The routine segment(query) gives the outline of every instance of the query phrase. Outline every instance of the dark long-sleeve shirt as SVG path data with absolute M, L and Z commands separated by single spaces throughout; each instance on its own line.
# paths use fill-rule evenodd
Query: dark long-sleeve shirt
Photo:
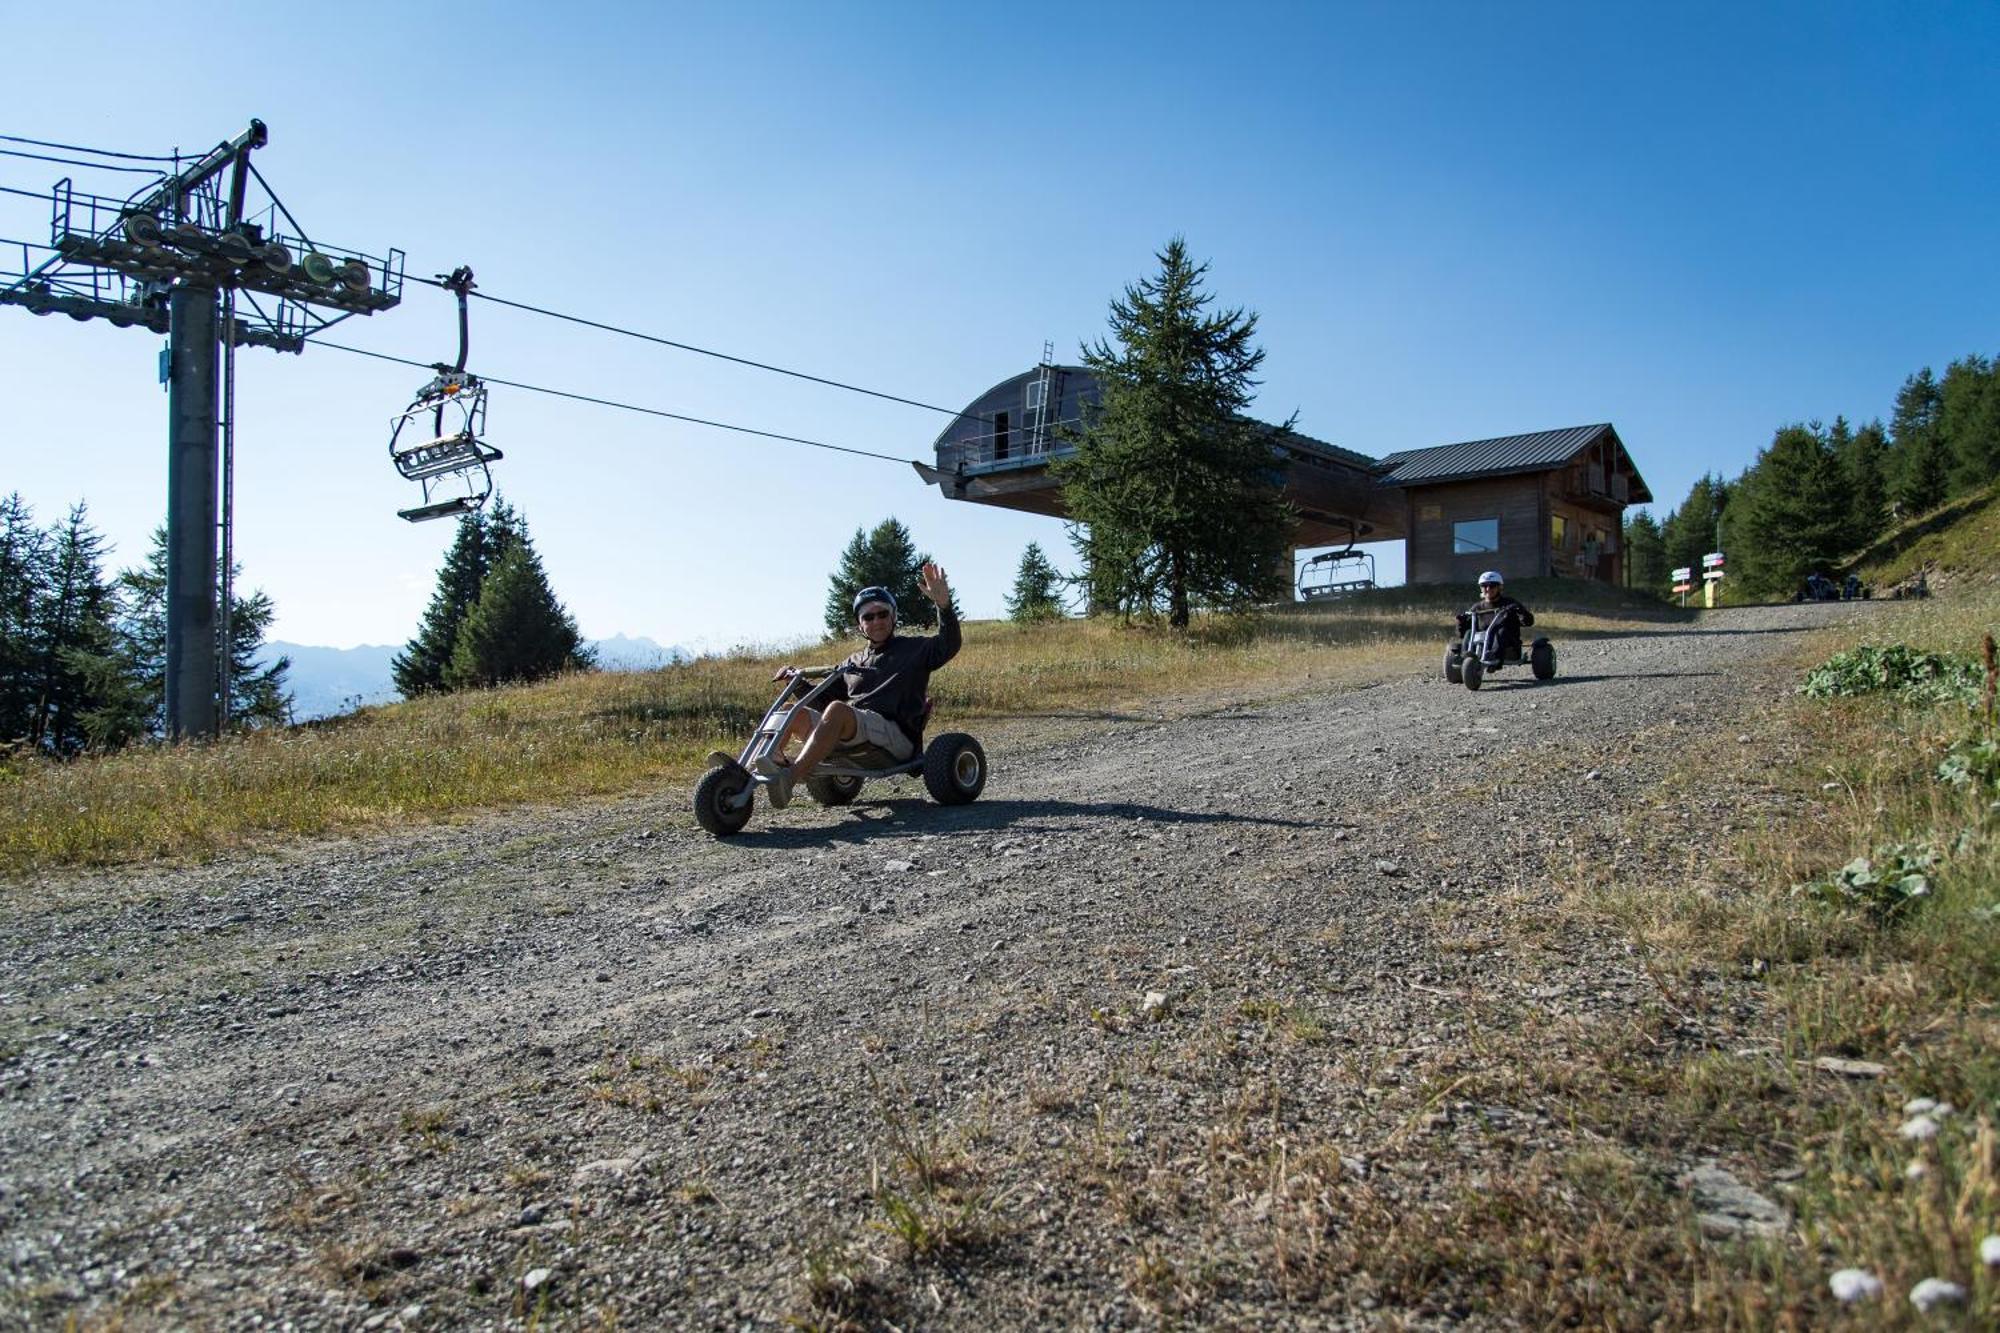
M 913 637 L 895 633 L 879 647 L 871 644 L 847 658 L 838 669 L 840 684 L 830 697 L 844 697 L 855 706 L 892 719 L 914 744 L 920 742 L 923 710 L 930 674 L 956 656 L 962 643 L 959 621 L 950 606 L 939 608 L 940 630 L 935 636 Z
M 1513 610 L 1517 617 L 1517 623 L 1524 627 L 1531 626 L 1536 622 L 1532 612 L 1517 600 L 1503 594 L 1496 602 L 1490 605 L 1482 598 L 1471 607 L 1466 614 L 1476 611 L 1497 611 L 1509 609 Z

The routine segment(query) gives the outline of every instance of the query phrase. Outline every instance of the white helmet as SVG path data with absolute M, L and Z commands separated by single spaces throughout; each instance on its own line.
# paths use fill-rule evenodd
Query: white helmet
M 1498 570 L 1489 570 L 1482 573 L 1477 580 L 1480 586 L 1490 585 L 1504 586 L 1504 578 Z

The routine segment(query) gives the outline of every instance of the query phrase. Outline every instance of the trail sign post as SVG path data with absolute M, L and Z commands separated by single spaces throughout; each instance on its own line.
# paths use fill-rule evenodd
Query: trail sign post
M 1713 608 L 1717 603 L 1718 589 L 1725 575 L 1724 565 L 1725 561 L 1724 553 L 1717 551 L 1704 555 L 1702 561 L 1703 566 L 1704 600 L 1706 607 Z

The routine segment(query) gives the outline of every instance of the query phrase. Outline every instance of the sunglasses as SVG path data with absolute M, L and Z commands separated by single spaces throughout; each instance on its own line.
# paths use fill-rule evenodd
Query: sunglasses
M 874 610 L 861 613 L 860 620 L 864 623 L 871 623 L 875 621 L 889 619 L 892 614 L 886 610 Z

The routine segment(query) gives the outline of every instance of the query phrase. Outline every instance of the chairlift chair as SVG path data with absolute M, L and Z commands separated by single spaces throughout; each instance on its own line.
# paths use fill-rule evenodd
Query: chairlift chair
M 504 457 L 501 451 L 483 442 L 488 389 L 478 377 L 464 371 L 467 354 L 467 295 L 473 286 L 471 270 L 463 266 L 441 280 L 458 300 L 460 343 L 455 365 L 435 364 L 436 377 L 419 390 L 409 407 L 393 420 L 389 454 L 400 475 L 421 485 L 423 503 L 397 512 L 406 521 L 419 522 L 469 513 L 480 509 L 493 490 L 489 464 Z
M 1295 585 L 1299 600 L 1309 601 L 1346 596 L 1373 589 L 1375 585 L 1375 557 L 1368 552 L 1356 551 L 1351 544 L 1347 548 L 1323 553 L 1307 560 L 1300 569 Z

